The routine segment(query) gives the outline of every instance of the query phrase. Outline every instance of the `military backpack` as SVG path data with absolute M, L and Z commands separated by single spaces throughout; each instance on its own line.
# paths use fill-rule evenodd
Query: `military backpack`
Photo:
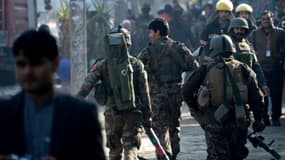
M 210 106 L 218 106 L 226 102 L 229 104 L 233 104 L 237 102 L 234 98 L 234 94 L 231 81 L 230 81 L 228 76 L 224 76 L 228 74 L 226 74 L 225 68 L 223 63 L 218 63 L 214 62 L 213 64 L 209 64 L 207 70 L 208 70 L 206 74 L 203 82 L 198 92 L 198 104 L 199 108 L 206 108 Z M 242 72 L 242 68 L 239 62 L 238 62 L 234 60 L 229 62 L 225 62 L 229 69 L 231 74 L 233 75 L 233 78 L 238 87 L 239 92 L 241 96 L 243 103 L 247 103 L 248 99 L 248 91 L 246 83 L 245 85 L 245 80 Z
M 136 108 L 135 101 L 135 94 L 133 80 L 133 68 L 130 62 L 130 59 L 128 51 L 127 41 L 123 33 L 119 32 L 109 33 L 105 38 L 105 42 L 106 56 L 105 56 L 107 64 L 109 80 L 110 80 L 110 85 L 112 92 L 112 94 L 114 97 L 117 108 L 114 108 L 119 111 L 130 110 Z

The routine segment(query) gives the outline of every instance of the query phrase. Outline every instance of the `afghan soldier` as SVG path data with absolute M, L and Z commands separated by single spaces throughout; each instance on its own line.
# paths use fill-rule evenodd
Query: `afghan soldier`
M 247 22 L 244 18 L 238 17 L 240 18 L 236 18 L 232 19 L 229 28 L 229 34 L 232 39 L 234 44 L 236 48 L 236 53 L 233 54 L 234 58 L 246 64 L 254 70 L 256 74 L 257 78 L 258 81 L 262 88 L 264 92 L 265 96 L 269 95 L 269 89 L 266 83 L 265 77 L 262 69 L 255 54 L 255 53 L 254 49 L 252 45 L 246 38 L 248 36 L 249 32 L 249 27 Z
M 241 17 L 243 18 L 247 21 L 248 25 L 248 31 L 249 29 L 248 33 L 250 33 L 254 30 L 258 28 L 257 27 L 255 23 L 255 19 L 252 14 L 253 10 L 253 9 L 250 5 L 245 3 L 243 3 L 239 4 L 236 8 L 235 13 L 236 11 L 236 15 L 237 17 Z
M 151 109 L 147 75 L 144 69 L 143 63 L 138 59 L 129 55 L 127 49 L 131 44 L 129 32 L 123 28 L 119 28 L 119 32 L 111 33 L 105 37 L 106 49 L 106 58 L 97 62 L 90 73 L 89 73 L 81 87 L 80 91 L 78 92 L 78 96 L 85 97 L 98 82 L 102 80 L 101 93 L 94 92 L 100 96 L 105 93 L 107 98 L 106 106 L 104 116 L 105 114 L 105 124 L 107 136 L 107 145 L 110 149 L 109 156 L 109 160 L 120 160 L 122 157 L 122 152 L 124 149 L 124 160 L 137 160 L 137 154 L 141 143 L 142 125 L 151 127 Z
M 180 150 L 180 138 L 181 106 L 182 99 L 181 92 L 181 74 L 185 71 L 192 71 L 195 65 L 194 60 L 189 49 L 185 45 L 175 41 L 168 37 L 169 31 L 169 26 L 166 20 L 160 18 L 156 18 L 148 25 L 149 33 L 150 45 L 143 50 L 139 55 L 139 57 L 143 62 L 146 68 L 146 70 L 149 76 L 150 91 L 153 115 L 153 127 L 162 145 L 166 150 L 167 154 L 174 159 L 175 159 Z
M 261 121 L 262 117 L 262 106 L 264 102 L 262 91 L 259 88 L 256 79 L 255 74 L 252 69 L 245 64 L 233 59 L 232 54 L 236 52 L 234 45 L 230 37 L 223 34 L 214 37 L 210 42 L 210 47 L 211 53 L 208 54 L 214 59 L 211 63 L 202 65 L 188 77 L 183 88 L 183 93 L 185 100 L 189 106 L 191 113 L 205 131 L 205 135 L 207 146 L 207 160 L 221 159 L 224 160 L 241 160 L 247 157 L 249 150 L 245 147 L 247 136 L 247 131 L 249 124 L 249 118 L 247 111 L 251 110 L 254 115 L 253 129 L 257 132 L 264 130 L 264 125 Z

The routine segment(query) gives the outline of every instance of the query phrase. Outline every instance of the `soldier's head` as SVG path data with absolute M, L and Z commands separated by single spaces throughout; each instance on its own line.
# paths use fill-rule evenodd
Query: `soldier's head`
M 236 52 L 236 50 L 231 38 L 227 35 L 223 34 L 222 35 L 218 35 L 213 37 L 210 42 L 210 52 L 209 56 L 213 58 L 222 57 L 226 58 L 231 56 L 232 54 Z
M 235 12 L 236 12 L 237 17 L 242 17 L 246 19 L 246 20 L 249 19 L 253 11 L 252 7 L 248 4 L 244 3 L 239 4 L 236 8 Z
M 121 22 L 120 26 L 123 28 L 127 29 L 127 31 L 132 32 L 132 24 L 130 20 L 129 19 L 125 19 Z
M 207 17 L 211 16 L 211 13 L 212 15 L 214 11 L 214 7 L 213 4 L 208 2 L 209 3 L 205 4 L 204 8 L 203 6 L 203 11 L 205 12 L 205 16 Z
M 262 28 L 272 28 L 274 25 L 273 12 L 269 11 L 270 10 L 265 10 L 262 14 L 261 20 L 261 24 Z
M 169 25 L 167 21 L 165 19 L 161 18 L 155 18 L 155 19 L 151 21 L 148 27 L 149 31 L 149 36 L 150 42 L 153 42 L 157 40 L 161 39 L 161 37 L 163 37 L 168 36 L 169 32 Z
M 50 27 L 46 24 L 41 24 L 38 29 L 40 31 L 45 31 L 50 33 Z
M 247 20 L 243 19 L 245 18 L 238 17 L 233 19 L 232 19 L 230 23 L 228 31 L 230 36 L 235 40 L 239 41 L 247 36 L 249 31 L 249 28 Z
M 142 13 L 143 14 L 148 15 L 151 9 L 150 6 L 150 4 L 146 3 L 144 3 L 141 9 Z
M 219 20 L 224 21 L 228 19 L 230 19 L 231 15 L 232 17 L 233 3 L 229 0 L 219 0 L 216 4 L 216 9 Z

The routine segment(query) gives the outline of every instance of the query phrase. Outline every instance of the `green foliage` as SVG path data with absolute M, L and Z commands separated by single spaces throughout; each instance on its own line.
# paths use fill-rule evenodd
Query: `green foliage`
M 59 41 L 58 41 L 60 49 L 60 53 L 61 55 L 66 57 L 70 57 L 70 46 L 71 48 L 70 39 L 70 9 L 69 0 L 60 0 L 60 4 L 59 7 L 56 8 L 56 14 L 57 24 L 59 27 Z
M 106 3 L 104 0 L 92 0 L 91 6 L 92 4 L 95 10 L 91 16 L 88 16 L 87 23 L 87 35 L 88 57 L 97 59 L 103 57 L 104 53 L 104 43 L 103 43 L 105 35 L 110 32 L 112 26 L 111 17 L 111 11 L 112 7 L 108 9 L 107 10 Z M 93 12 L 88 12 L 91 13 Z

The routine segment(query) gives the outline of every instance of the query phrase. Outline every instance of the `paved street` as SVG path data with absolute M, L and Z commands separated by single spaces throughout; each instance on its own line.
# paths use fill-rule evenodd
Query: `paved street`
M 187 108 L 183 106 L 183 112 L 182 117 L 183 119 L 182 124 L 181 147 L 181 152 L 178 156 L 178 160 L 202 160 L 206 159 L 206 148 L 203 130 L 200 127 L 194 119 L 190 115 Z M 269 143 L 274 137 L 275 143 L 271 146 L 284 158 L 281 158 L 285 160 L 285 115 L 283 115 L 282 120 L 282 127 L 268 127 L 260 134 L 266 138 L 264 142 Z M 250 153 L 247 160 L 272 160 L 272 156 L 268 153 L 264 151 L 260 148 L 254 148 L 249 142 L 247 145 L 250 151 Z M 154 160 L 155 158 L 155 153 L 154 148 L 151 143 L 148 139 L 146 135 L 144 135 L 142 145 L 140 150 L 139 155 L 147 159 Z M 101 120 L 104 115 L 100 114 Z M 285 113 L 284 107 L 282 112 Z M 106 147 L 106 153 L 108 150 Z M 101 111 L 103 110 L 101 107 Z

